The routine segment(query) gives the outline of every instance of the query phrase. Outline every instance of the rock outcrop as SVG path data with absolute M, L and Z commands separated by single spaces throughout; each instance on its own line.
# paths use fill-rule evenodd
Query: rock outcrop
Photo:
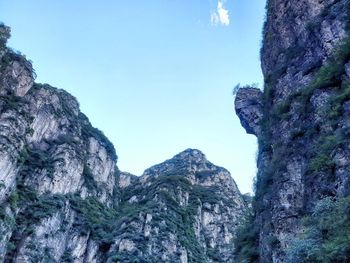
M 287 262 L 286 257 L 299 233 L 303 231 L 303 216 L 311 214 L 319 201 L 328 197 L 337 200 L 350 195 L 350 176 L 347 168 L 350 162 L 349 139 L 349 80 L 350 44 L 349 31 L 350 3 L 346 0 L 268 0 L 267 5 L 267 19 L 265 24 L 263 46 L 261 51 L 262 67 L 265 79 L 264 92 L 260 95 L 259 90 L 241 89 L 236 96 L 236 111 L 246 131 L 257 136 L 259 143 L 258 170 L 254 206 L 255 219 L 253 223 L 258 229 L 258 262 Z M 322 262 L 317 260 L 302 261 L 295 260 L 290 262 Z M 330 258 L 328 262 L 345 262 Z
M 252 134 L 258 136 L 260 135 L 261 131 L 260 123 L 262 119 L 263 115 L 263 95 L 260 89 L 251 87 L 245 87 L 247 88 L 242 88 L 237 91 L 235 102 L 235 106 L 236 112 L 241 122 L 241 125 L 244 127 L 248 134 Z
M 188 149 L 169 160 L 147 169 L 141 177 L 135 177 L 129 174 L 121 174 L 118 184 L 122 186 L 121 193 L 121 203 L 129 209 L 132 207 L 134 215 L 124 219 L 126 222 L 120 224 L 120 235 L 111 249 L 120 258 L 120 262 L 124 262 L 131 257 L 136 257 L 145 262 L 234 262 L 234 239 L 236 230 L 247 209 L 247 204 L 228 171 L 209 162 L 199 150 Z
M 247 204 L 228 171 L 209 162 L 200 151 L 188 149 L 165 162 L 149 169 L 140 177 L 119 171 L 116 165 L 117 157 L 114 147 L 101 131 L 92 127 L 87 117 L 80 112 L 77 100 L 65 91 L 43 84 L 34 83 L 35 76 L 31 63 L 23 56 L 6 47 L 6 41 L 10 35 L 9 27 L 0 24 L 0 235 L 0 262 L 71 262 L 80 263 L 121 262 L 125 263 L 148 262 L 233 262 L 234 254 L 233 242 L 240 219 L 247 209 Z

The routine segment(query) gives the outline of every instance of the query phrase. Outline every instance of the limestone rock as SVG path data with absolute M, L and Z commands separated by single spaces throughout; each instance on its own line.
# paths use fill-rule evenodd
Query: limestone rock
M 262 119 L 263 115 L 262 102 L 262 93 L 260 89 L 254 88 L 242 88 L 237 91 L 235 102 L 235 109 L 243 127 L 245 128 L 248 134 L 253 134 L 259 137 L 261 128 L 260 127 L 260 123 Z
M 255 214 L 254 227 L 258 229 L 258 238 L 259 263 L 279 263 L 286 262 L 286 253 L 293 244 L 293 240 L 301 230 L 303 216 L 310 213 L 317 202 L 326 197 L 339 198 L 350 195 L 349 177 L 344 168 L 350 158 L 348 130 L 350 126 L 348 98 L 345 94 L 349 78 L 349 33 L 347 28 L 349 19 L 349 0 L 268 0 L 267 5 L 267 17 L 264 28 L 264 36 L 261 54 L 261 61 L 265 82 L 264 99 L 256 103 L 259 92 L 251 89 L 242 89 L 236 96 L 236 112 L 247 132 L 258 136 L 259 146 L 257 162 L 258 170 L 254 204 Z M 264 126 L 258 126 L 256 120 L 264 119 Z
M 97 263 L 108 262 L 175 262 L 182 263 L 195 262 L 232 262 L 234 255 L 233 241 L 239 221 L 248 206 L 228 171 L 209 162 L 199 150 L 189 149 L 162 163 L 148 169 L 139 177 L 120 171 L 117 166 L 117 157 L 114 147 L 101 131 L 93 127 L 86 116 L 80 112 L 78 101 L 65 91 L 46 84 L 34 83 L 35 75 L 30 62 L 23 56 L 7 48 L 6 43 L 11 30 L 0 24 L 0 262 L 36 262 L 40 263 L 51 262 Z

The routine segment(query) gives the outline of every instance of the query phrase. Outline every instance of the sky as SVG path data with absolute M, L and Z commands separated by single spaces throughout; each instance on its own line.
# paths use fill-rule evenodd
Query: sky
M 118 168 L 140 176 L 146 168 L 161 162 L 188 148 L 200 149 L 210 161 L 229 170 L 243 193 L 252 192 L 252 182 L 256 172 L 256 159 L 257 143 L 254 136 L 246 134 L 235 114 L 232 90 L 236 84 L 263 83 L 259 55 L 264 17 L 265 0 L 147 0 L 135 1 L 104 0 L 0 0 L 0 20 L 12 28 L 12 37 L 8 45 L 28 56 L 33 63 L 37 76 L 36 81 L 67 90 L 78 99 L 81 109 L 89 118 L 93 125 L 103 131 L 115 146 L 118 157 Z

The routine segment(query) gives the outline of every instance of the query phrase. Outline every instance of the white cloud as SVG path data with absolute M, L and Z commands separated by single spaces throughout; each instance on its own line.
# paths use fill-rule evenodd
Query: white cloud
M 219 25 L 228 26 L 230 23 L 229 11 L 224 7 L 224 3 L 222 0 L 218 0 L 217 9 L 211 11 L 211 18 L 210 16 L 211 24 L 214 25 Z

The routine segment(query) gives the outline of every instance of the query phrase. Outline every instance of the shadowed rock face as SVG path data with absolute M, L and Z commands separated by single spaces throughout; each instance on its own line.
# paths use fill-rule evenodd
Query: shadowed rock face
M 303 87 L 312 80 L 314 74 L 317 70 L 333 52 L 334 48 L 346 35 L 345 25 L 347 18 L 347 1 L 329 0 L 269 0 L 267 3 L 267 17 L 263 33 L 264 37 L 261 53 L 261 62 L 262 68 L 266 82 L 271 86 L 275 93 L 275 100 L 282 101 L 294 91 Z
M 242 88 L 237 92 L 235 100 L 235 107 L 236 113 L 240 120 L 241 124 L 245 129 L 248 134 L 252 134 L 257 136 L 261 133 L 260 124 L 263 116 L 262 99 L 262 93 L 260 89 L 254 88 Z
M 267 17 L 264 29 L 264 38 L 261 53 L 263 71 L 265 79 L 264 95 L 251 88 L 239 90 L 235 102 L 236 112 L 247 132 L 257 136 L 259 143 L 258 168 L 255 203 L 255 223 L 259 229 L 259 242 L 260 262 L 285 262 L 285 254 L 293 239 L 300 229 L 302 216 L 310 212 L 317 201 L 328 196 L 337 198 L 348 196 L 350 192 L 349 175 L 345 167 L 350 163 L 349 138 L 346 131 L 350 122 L 348 107 L 349 99 L 346 89 L 349 84 L 348 66 L 350 57 L 349 40 L 347 31 L 349 18 L 349 0 L 289 0 L 268 0 L 267 5 Z
M 199 150 L 188 149 L 169 160 L 150 168 L 140 177 L 119 171 L 116 165 L 117 157 L 114 147 L 101 131 L 92 127 L 87 117 L 81 113 L 76 99 L 65 91 L 35 82 L 31 63 L 5 46 L 10 33 L 9 27 L 0 26 L 0 262 L 74 262 L 79 263 L 126 262 L 201 262 L 232 262 L 234 251 L 233 241 L 238 225 L 247 205 L 228 171 L 209 162 Z

